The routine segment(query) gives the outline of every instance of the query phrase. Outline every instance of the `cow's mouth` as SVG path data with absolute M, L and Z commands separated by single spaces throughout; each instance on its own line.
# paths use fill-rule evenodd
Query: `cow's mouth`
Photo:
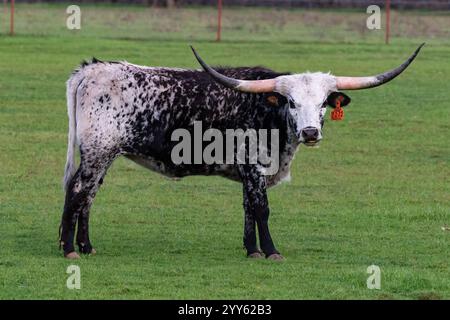
M 316 146 L 319 142 L 321 140 L 319 140 L 315 139 L 317 140 L 312 140 L 304 141 L 304 144 L 309 147 L 311 147 Z

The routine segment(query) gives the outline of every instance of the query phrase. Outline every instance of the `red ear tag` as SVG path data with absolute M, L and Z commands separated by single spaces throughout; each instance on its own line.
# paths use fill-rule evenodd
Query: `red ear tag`
M 336 101 L 336 106 L 331 113 L 331 119 L 334 120 L 342 120 L 344 116 L 344 111 L 342 107 L 341 106 L 341 102 L 339 98 Z

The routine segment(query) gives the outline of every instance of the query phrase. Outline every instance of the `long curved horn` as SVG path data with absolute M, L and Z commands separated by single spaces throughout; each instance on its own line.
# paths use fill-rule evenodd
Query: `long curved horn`
M 275 89 L 275 79 L 255 80 L 240 80 L 228 77 L 223 75 L 216 71 L 205 63 L 197 53 L 191 45 L 191 48 L 196 58 L 205 71 L 215 80 L 221 84 L 229 88 L 244 92 L 255 93 L 273 92 Z
M 426 43 L 422 43 L 408 59 L 402 64 L 396 68 L 381 74 L 375 76 L 365 77 L 336 77 L 337 89 L 346 90 L 350 90 L 363 89 L 375 87 L 379 86 L 390 81 L 396 77 L 404 71 L 408 67 L 418 54 L 420 50 Z

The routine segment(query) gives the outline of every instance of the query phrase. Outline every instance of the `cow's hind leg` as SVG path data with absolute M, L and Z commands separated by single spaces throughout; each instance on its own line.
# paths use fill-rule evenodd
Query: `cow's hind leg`
M 88 254 L 94 252 L 88 235 L 89 227 L 89 211 L 100 184 L 108 168 L 116 156 L 116 152 L 103 152 L 100 154 L 84 153 L 81 150 L 81 163 L 76 173 L 72 179 L 67 190 L 61 225 L 61 234 L 60 241 L 64 251 L 64 256 L 68 258 L 77 258 L 78 256 L 75 251 L 74 246 L 74 237 L 76 224 L 78 220 L 77 243 L 81 253 Z
M 76 242 L 79 248 L 79 252 L 83 254 L 95 254 L 96 252 L 92 245 L 90 241 L 89 234 L 89 224 L 90 208 L 96 194 L 99 188 L 102 183 L 108 167 L 109 167 L 110 163 L 106 165 L 109 166 L 96 169 L 95 170 L 97 177 L 92 179 L 93 186 L 88 196 L 88 202 L 86 206 L 81 210 L 78 216 L 78 222 L 77 229 Z

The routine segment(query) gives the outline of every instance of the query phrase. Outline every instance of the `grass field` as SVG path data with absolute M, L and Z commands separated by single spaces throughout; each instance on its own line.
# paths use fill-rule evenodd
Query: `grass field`
M 298 20 L 295 28 L 280 33 L 261 30 L 225 30 L 223 43 L 214 43 L 214 30 L 191 26 L 185 27 L 182 22 L 197 15 L 200 22 L 210 16 L 210 26 L 214 21 L 214 11 L 205 9 L 181 10 L 177 30 L 167 25 L 173 12 L 161 11 L 151 17 L 167 24 L 152 23 L 168 31 L 159 31 L 130 20 L 118 30 L 104 27 L 113 15 L 143 15 L 139 8 L 90 7 L 85 13 L 86 28 L 76 32 L 64 29 L 64 8 L 56 6 L 18 6 L 16 37 L 0 37 L 0 298 L 123 299 L 127 298 L 258 299 L 450 299 L 450 233 L 441 228 L 450 222 L 450 101 L 449 97 L 450 65 L 450 48 L 447 29 L 432 36 L 425 32 L 413 36 L 397 34 L 390 46 L 382 45 L 383 34 L 344 36 L 340 42 L 332 36 L 317 40 L 313 34 L 326 31 L 314 26 L 307 29 Z M 292 181 L 269 191 L 272 233 L 278 248 L 287 259 L 281 263 L 247 260 L 242 247 L 243 211 L 240 185 L 218 177 L 191 177 L 174 182 L 119 158 L 109 172 L 91 210 L 91 238 L 99 254 L 75 262 L 81 268 L 82 290 L 66 289 L 66 268 L 74 262 L 63 259 L 57 241 L 64 196 L 61 185 L 66 149 L 67 122 L 65 100 L 65 82 L 73 68 L 84 58 L 125 59 L 136 64 L 188 67 L 198 68 L 188 47 L 192 42 L 209 63 L 229 65 L 263 65 L 282 71 L 328 70 L 338 75 L 362 75 L 381 72 L 402 62 L 424 38 L 428 44 L 411 67 L 394 82 L 379 88 L 348 93 L 353 99 L 342 122 L 326 121 L 323 141 L 319 149 L 301 148 L 293 164 Z M 367 266 L 377 264 L 382 270 L 381 291 L 366 288 Z M 356 20 L 360 12 L 323 12 L 339 21 L 349 15 Z M 243 17 L 239 9 L 228 9 L 229 19 Z M 442 15 L 430 13 L 423 20 L 441 21 Z M 268 15 L 267 9 L 251 9 L 255 15 Z M 396 12 L 398 19 L 421 14 Z M 278 9 L 277 15 L 295 15 Z M 299 11 L 299 15 L 323 14 Z M 97 17 L 98 22 L 88 20 L 88 16 Z

